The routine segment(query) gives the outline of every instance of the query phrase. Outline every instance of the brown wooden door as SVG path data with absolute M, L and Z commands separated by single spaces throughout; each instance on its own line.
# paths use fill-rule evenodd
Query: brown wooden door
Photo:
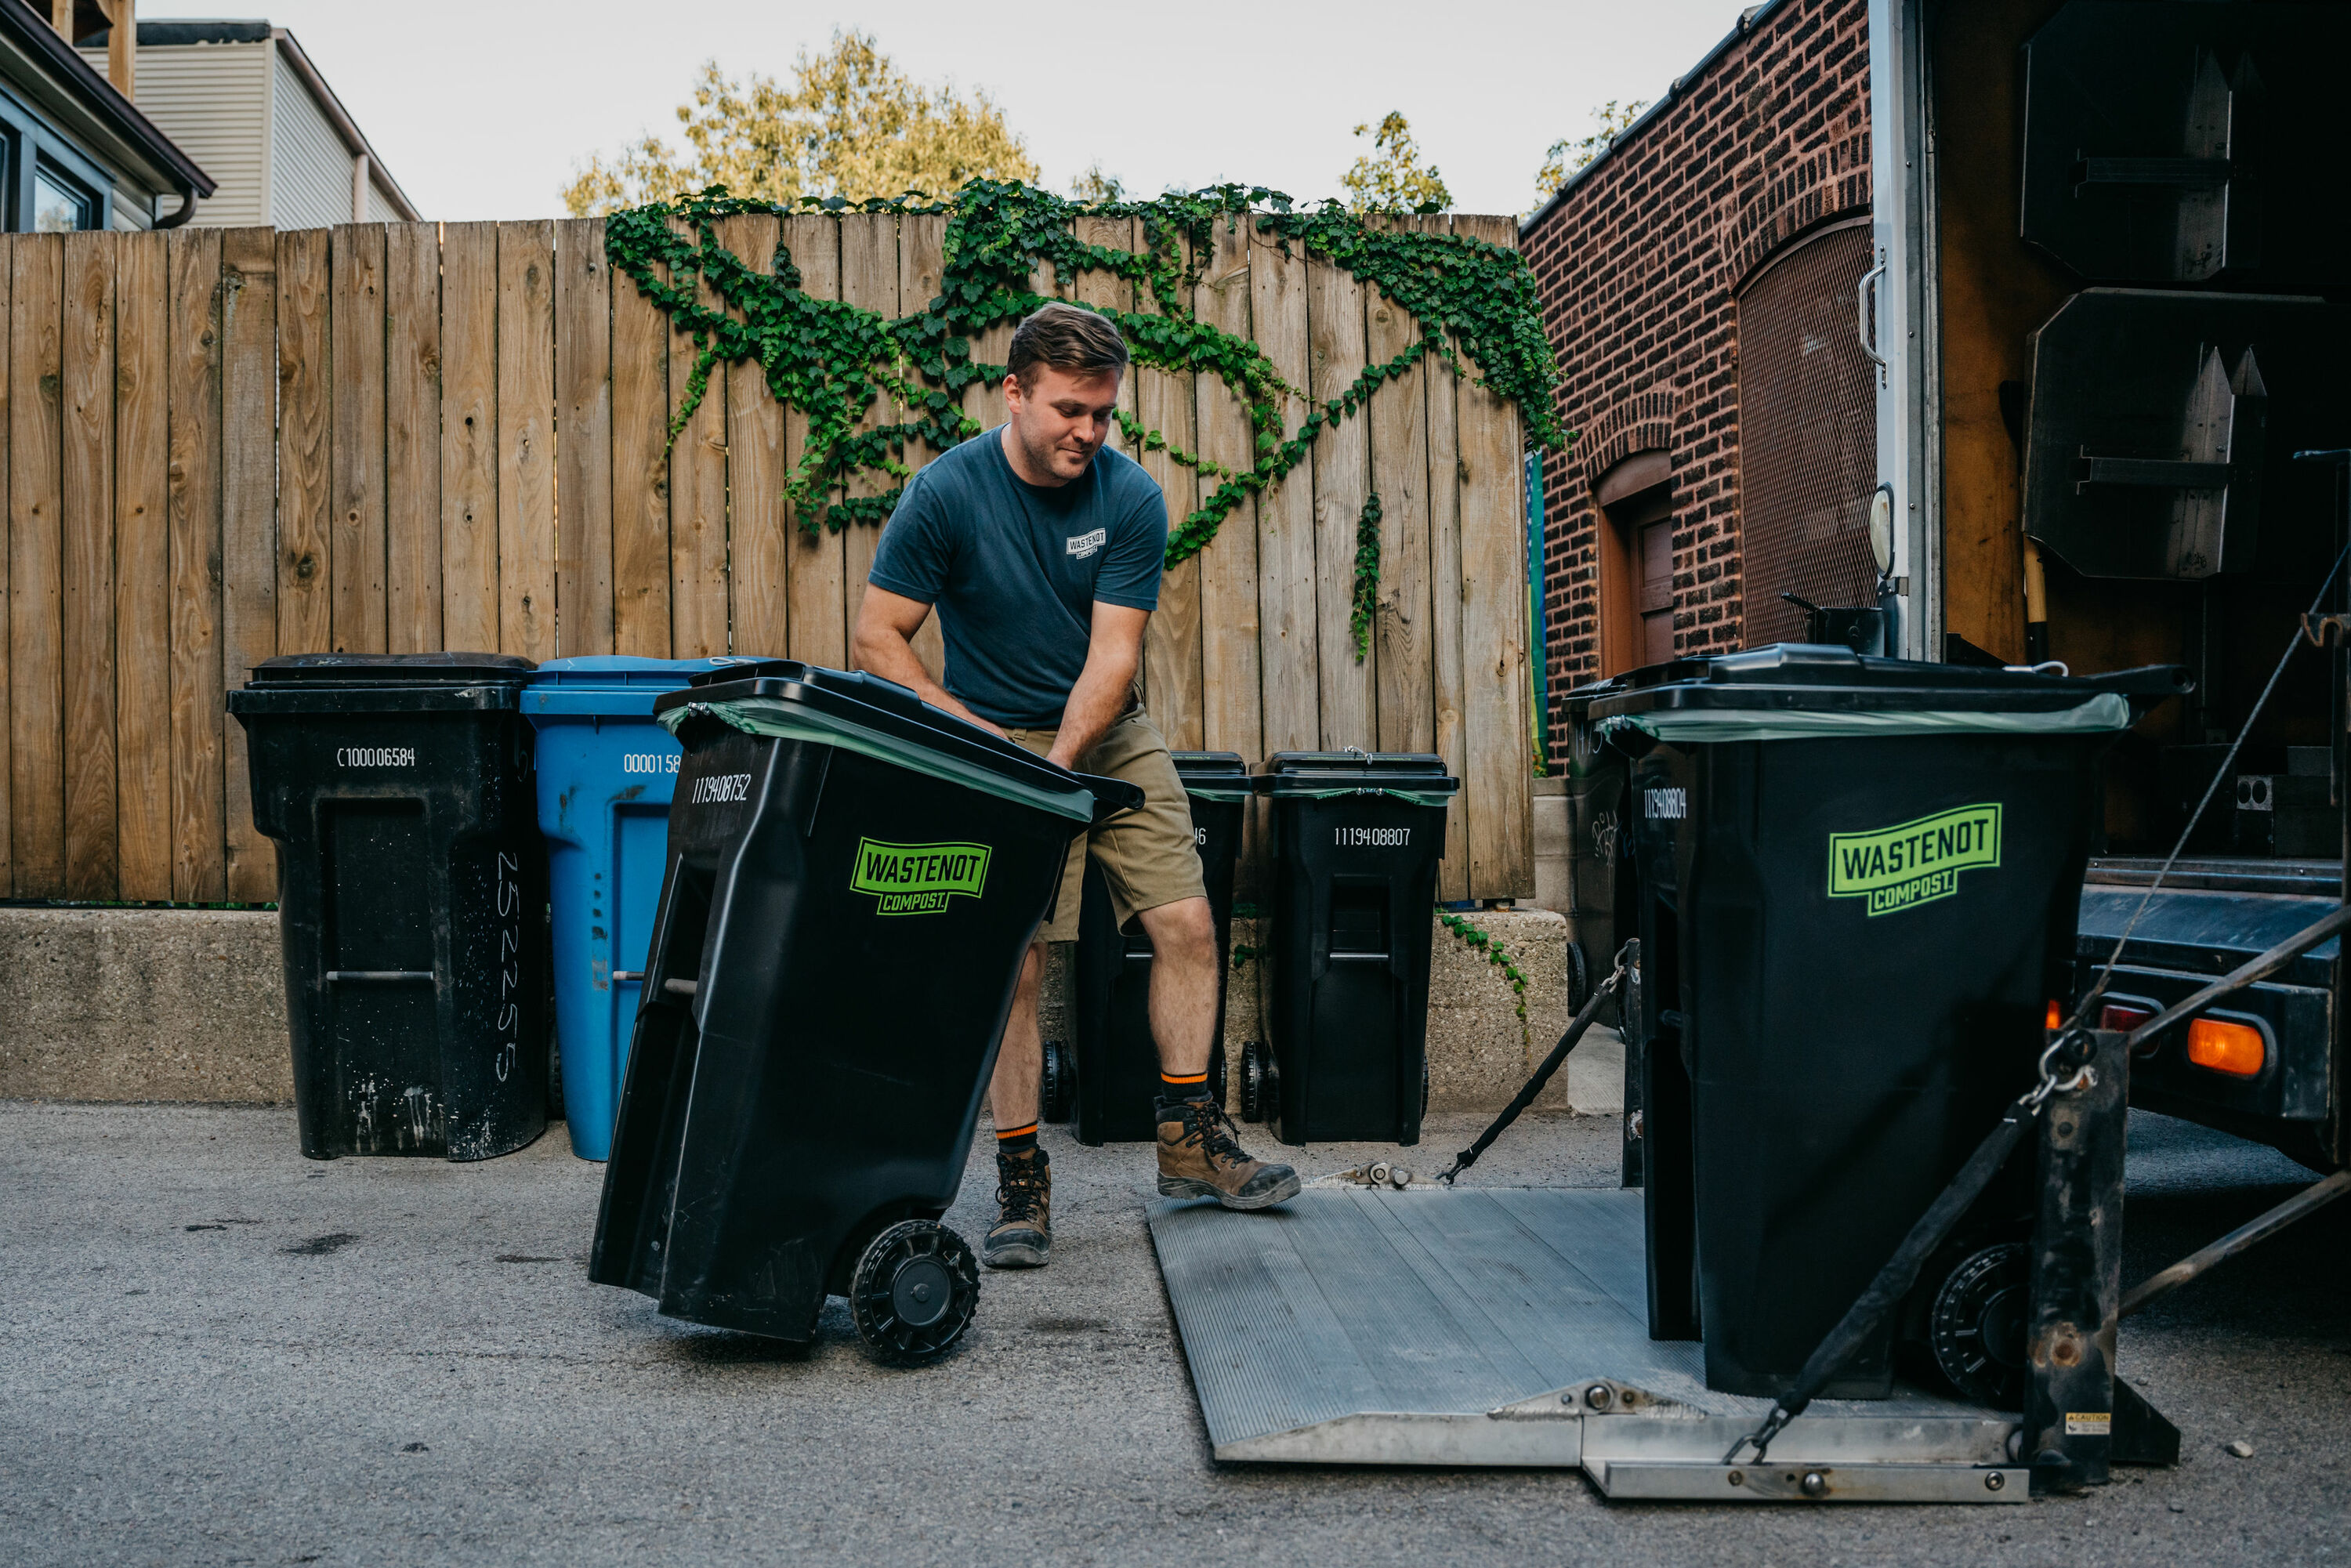
M 1641 564 L 1640 610 L 1643 660 L 1645 664 L 1665 663 L 1675 657 L 1673 570 L 1673 520 L 1670 514 L 1641 524 L 1638 532 L 1638 552 Z

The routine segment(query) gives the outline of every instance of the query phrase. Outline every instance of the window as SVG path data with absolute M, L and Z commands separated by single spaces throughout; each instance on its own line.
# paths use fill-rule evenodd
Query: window
M 57 233 L 106 228 L 110 222 L 111 175 L 26 105 L 0 89 L 0 228 L 9 232 Z
M 93 227 L 92 214 L 96 203 L 73 183 L 44 162 L 34 170 L 30 220 L 23 226 L 31 233 L 67 233 Z
M 1875 371 L 1862 350 L 1855 322 L 1856 289 L 1873 257 L 1871 231 L 1865 219 L 1827 228 L 1771 261 L 1741 292 L 1738 304 L 1740 518 L 1747 643 L 1750 648 L 1805 636 L 1804 614 L 1783 593 L 1831 607 L 1876 606 L 1877 572 L 1867 532 L 1867 511 L 1877 484 Z

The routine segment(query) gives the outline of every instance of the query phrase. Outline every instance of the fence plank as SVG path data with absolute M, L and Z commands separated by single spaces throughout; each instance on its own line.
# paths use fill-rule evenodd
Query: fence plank
M 1447 804 L 1447 852 L 1438 871 L 1439 899 L 1455 903 L 1469 897 L 1470 825 L 1476 804 L 1466 792 L 1467 767 L 1463 714 L 1461 554 L 1458 400 L 1458 377 L 1447 367 L 1437 366 L 1425 376 L 1427 400 L 1435 749 L 1455 777 L 1465 779 L 1465 791 L 1453 796 Z M 1451 233 L 1451 220 L 1439 214 L 1416 220 L 1427 233 Z
M 726 553 L 726 377 L 714 369 L 693 413 L 677 434 L 669 458 L 671 614 L 674 657 L 713 657 L 728 652 Z M 678 419 L 700 351 L 691 337 L 674 326 L 667 338 L 669 409 L 673 424 Z M 706 308 L 717 305 L 716 291 L 697 277 L 698 296 Z
M 442 249 L 442 395 L 441 403 L 443 631 L 447 648 L 488 652 L 498 648 L 499 617 L 497 532 L 498 492 L 496 380 L 496 225 L 491 222 L 444 225 Z
M 1202 639 L 1202 743 L 1207 748 L 1237 751 L 1253 767 L 1267 756 L 1260 695 L 1260 645 L 1257 501 L 1246 498 L 1225 518 L 1215 538 L 1199 556 L 1200 622 L 1216 632 Z M 1233 336 L 1251 336 L 1251 255 L 1247 216 L 1238 215 L 1214 223 L 1214 254 L 1206 263 L 1193 300 L 1196 318 Z M 1219 376 L 1196 377 L 1196 403 L 1201 456 L 1236 472 L 1246 472 L 1255 459 L 1246 403 Z
M 386 410 L 385 227 L 380 225 L 352 225 L 334 229 L 331 250 L 333 532 L 331 545 L 333 646 L 340 652 L 380 653 L 388 651 L 386 576 L 387 570 L 385 474 Z
M 1374 489 L 1382 497 L 1380 580 L 1373 627 L 1378 747 L 1381 750 L 1429 752 L 1435 738 L 1433 643 L 1430 632 L 1429 483 L 1426 378 L 1429 372 L 1424 361 L 1382 386 L 1369 410 Z M 1417 343 L 1423 329 L 1416 319 L 1374 288 L 1367 294 L 1366 354 L 1372 363 L 1385 363 Z
M 329 323 L 329 229 L 280 232 L 276 235 L 278 384 L 277 647 L 289 654 L 335 649 L 332 622 L 331 542 L 333 506 L 331 460 L 334 375 Z
M 1509 402 L 1467 378 L 1459 387 L 1463 626 L 1462 634 L 1468 771 L 1464 780 L 1476 800 L 1470 822 L 1470 896 L 1481 899 L 1528 896 L 1533 892 L 1531 820 L 1531 765 L 1529 736 L 1523 456 L 1517 411 Z M 1504 218 L 1458 216 L 1455 230 L 1500 246 L 1515 246 L 1515 228 Z
M 438 225 L 419 223 L 390 225 L 385 234 L 385 455 L 387 646 L 392 653 L 412 653 L 442 649 L 440 357 L 440 260 Z
M 221 490 L 220 570 L 222 578 L 223 680 L 203 695 L 209 708 L 218 715 L 224 685 L 243 685 L 254 667 L 277 653 L 275 409 L 277 379 L 276 249 L 272 230 L 256 227 L 225 230 L 222 237 Z M 277 896 L 276 849 L 255 827 L 245 730 L 222 717 L 225 897 L 237 902 L 265 902 Z
M 779 497 L 785 476 L 784 409 L 768 387 L 764 366 L 751 361 L 730 363 L 714 371 L 714 382 L 723 375 L 726 414 L 724 443 L 728 507 L 728 622 L 732 652 L 759 656 L 782 656 L 787 645 L 789 529 Z M 720 244 L 758 273 L 771 274 L 781 223 L 775 215 L 747 214 L 723 219 L 716 229 Z
M 901 218 L 899 242 L 899 313 L 911 314 L 923 310 L 941 293 L 946 219 L 944 214 L 907 214 Z M 937 615 L 927 618 L 910 643 L 912 650 L 934 681 L 944 681 L 944 639 Z M 917 468 L 940 454 L 927 443 L 909 442 L 904 456 L 909 468 Z
M 608 654 L 614 650 L 611 510 L 611 291 L 601 219 L 569 219 L 555 225 L 554 354 L 557 417 L 557 517 L 556 593 L 559 653 L 565 656 Z
M 18 235 L 12 246 L 11 361 L 18 390 L 10 408 L 10 557 L 11 798 L 15 893 L 21 897 L 55 897 L 65 894 L 59 575 L 61 491 L 60 332 L 63 246 L 58 235 Z
M 5 603 L 13 584 L 10 569 L 13 549 L 15 492 L 10 454 L 14 425 L 14 406 L 20 395 L 15 382 L 13 290 L 15 239 L 0 234 L 0 319 L 9 324 L 0 328 L 0 364 L 8 373 L 0 377 L 0 498 L 6 502 L 5 530 L 0 533 L 0 603 Z M 9 766 L 0 766 L 0 889 L 14 893 L 13 839 L 13 759 Z M 13 663 L 11 636 L 0 631 L 0 737 L 13 741 Z
M 1318 748 L 1321 734 L 1312 472 L 1310 458 L 1258 497 L 1259 600 L 1265 744 L 1269 753 Z M 1252 323 L 1259 347 L 1285 382 L 1301 391 L 1310 384 L 1307 262 L 1302 256 L 1253 235 L 1249 268 Z M 1284 435 L 1294 434 L 1304 414 L 1293 399 L 1285 412 Z
M 899 313 L 898 222 L 894 214 L 854 214 L 841 219 L 841 298 L 845 302 L 893 319 Z M 844 626 L 853 632 L 869 570 L 880 540 L 881 528 L 861 522 L 843 529 Z M 900 483 L 886 472 L 870 471 L 854 476 L 844 491 L 851 498 L 884 494 Z M 901 417 L 894 400 L 885 393 L 877 396 L 857 425 L 866 431 Z
M 104 231 L 64 235 L 60 339 L 60 672 L 65 847 L 64 883 L 68 897 L 109 900 L 120 896 L 116 758 L 114 546 L 115 262 L 118 235 Z
M 172 898 L 172 795 L 171 684 L 171 521 L 168 488 L 168 446 L 169 300 L 165 234 L 144 233 L 117 238 L 114 535 L 117 645 L 117 782 L 120 898 L 158 902 Z
M 498 650 L 541 663 L 557 655 L 555 411 L 553 224 L 545 220 L 497 225 L 497 535 L 499 601 Z
M 668 413 L 668 320 L 624 273 L 611 276 L 612 517 L 614 652 L 626 655 L 668 658 L 672 648 L 668 463 L 664 451 Z
M 1358 531 L 1371 486 L 1369 426 L 1364 411 L 1340 418 L 1318 438 L 1312 457 L 1315 576 L 1314 606 L 1321 700 L 1321 740 L 1325 749 L 1375 747 L 1374 665 L 1371 650 L 1357 653 L 1351 629 Z M 1307 267 L 1311 400 L 1321 405 L 1340 398 L 1362 373 L 1365 363 L 1365 288 L 1351 273 L 1317 256 Z
M 1179 750 L 1203 747 L 1202 685 L 1201 558 L 1196 555 L 1163 573 L 1158 606 L 1148 625 L 1144 653 L 1146 700 L 1155 719 L 1172 747 Z M 1197 452 L 1195 378 L 1143 366 L 1134 371 L 1137 420 L 1148 430 L 1157 431 L 1171 447 Z M 1171 529 L 1179 526 L 1198 503 L 1195 470 L 1175 462 L 1165 448 L 1144 452 L 1140 459 L 1165 495 Z M 1136 309 L 1144 314 L 1160 314 L 1158 300 L 1147 286 L 1137 289 Z
M 843 538 L 819 523 L 824 496 L 789 516 L 787 656 L 836 668 L 847 664 Z M 803 293 L 818 300 L 841 298 L 841 221 L 827 215 L 796 215 L 783 221 L 783 242 L 802 276 Z M 791 408 L 785 415 L 785 455 L 788 469 L 804 459 L 809 422 L 804 413 Z
M 225 898 L 224 648 L 222 496 L 223 232 L 184 228 L 168 235 L 165 249 L 170 288 L 168 482 L 170 577 L 171 899 L 214 903 Z

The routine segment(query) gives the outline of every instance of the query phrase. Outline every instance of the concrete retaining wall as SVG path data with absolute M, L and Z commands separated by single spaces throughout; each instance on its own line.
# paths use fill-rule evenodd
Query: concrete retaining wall
M 283 1103 L 292 1097 L 277 915 L 264 912 L 0 909 L 0 1098 Z M 1544 910 L 1482 911 L 1469 916 L 1505 947 L 1529 980 L 1523 1029 L 1505 975 L 1438 925 L 1433 932 L 1428 1041 L 1432 1110 L 1499 1110 L 1556 1040 L 1567 1019 L 1563 919 Z M 1606 1113 L 1621 1109 L 1621 1048 L 1607 1032 L 1596 1030 L 1537 1104 Z M 1227 1059 L 1237 1063 L 1244 1041 L 1263 1037 L 1259 988 L 1265 967 L 1246 956 L 1264 944 L 1263 921 L 1236 921 L 1233 941 L 1245 958 L 1228 978 Z M 1071 1038 L 1070 950 L 1061 948 L 1049 966 L 1040 1019 L 1047 1038 Z
M 277 921 L 271 912 L 0 909 L 0 1098 L 287 1103 L 293 1094 Z

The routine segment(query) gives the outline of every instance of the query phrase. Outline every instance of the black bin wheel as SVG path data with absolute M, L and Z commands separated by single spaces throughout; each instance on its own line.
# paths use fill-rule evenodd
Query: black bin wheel
M 1214 1102 L 1220 1107 L 1228 1103 L 1228 1075 L 1227 1060 L 1223 1043 L 1219 1041 L 1213 1046 L 1207 1071 L 1207 1087 Z
M 2026 1245 L 2010 1242 L 1985 1247 L 1964 1257 L 1945 1277 L 1933 1300 L 1927 1330 L 1937 1367 L 1962 1396 L 1994 1408 L 2020 1410 L 2025 1388 L 2030 1259 Z
M 1260 1124 L 1269 1118 L 1273 1104 L 1271 1087 L 1271 1065 L 1269 1050 L 1264 1041 L 1250 1040 L 1243 1048 L 1239 1098 L 1243 1120 Z
M 903 1366 L 923 1365 L 944 1355 L 965 1333 L 975 1312 L 979 1286 L 977 1263 L 970 1248 L 957 1233 L 932 1220 L 914 1218 L 887 1228 L 867 1246 L 854 1271 L 850 1296 L 853 1322 L 862 1339 L 884 1363 Z
M 1578 941 L 1570 938 L 1565 945 L 1566 974 L 1568 995 L 1567 1007 L 1571 1015 L 1580 1011 L 1591 997 L 1592 986 L 1589 962 Z
M 1068 1122 L 1074 1113 L 1077 1087 L 1077 1071 L 1073 1050 L 1062 1040 L 1050 1040 L 1043 1042 L 1040 1091 L 1040 1120 L 1057 1124 Z

